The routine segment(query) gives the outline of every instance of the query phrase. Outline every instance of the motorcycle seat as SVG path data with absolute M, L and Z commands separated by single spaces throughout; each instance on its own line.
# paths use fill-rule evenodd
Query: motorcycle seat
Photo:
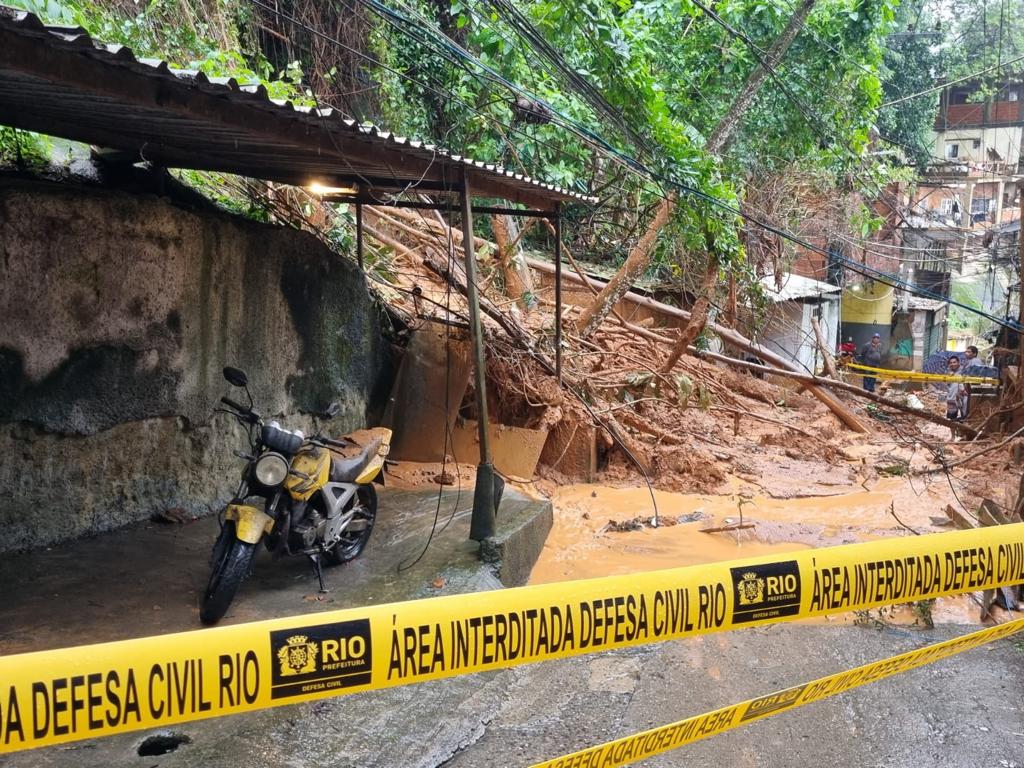
M 332 456 L 332 461 L 330 475 L 330 481 L 340 483 L 353 482 L 377 454 L 382 441 L 381 438 L 375 438 L 361 450 L 359 454 L 353 457 L 347 458 Z

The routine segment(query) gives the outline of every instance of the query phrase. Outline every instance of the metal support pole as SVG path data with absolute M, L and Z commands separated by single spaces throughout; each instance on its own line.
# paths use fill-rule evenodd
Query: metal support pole
M 1019 286 L 1018 290 L 1019 307 L 1017 331 L 1018 335 L 1018 352 L 1016 397 L 1019 398 L 1024 391 L 1024 329 L 1022 325 L 1024 321 L 1024 182 L 1020 186 L 1020 199 L 1019 204 L 1020 216 L 1019 220 L 1022 224 L 1022 228 L 1019 232 L 1018 237 L 1019 260 L 1018 273 Z M 1017 414 L 1013 414 L 1015 421 Z
M 562 382 L 562 255 L 561 204 L 556 202 L 554 211 L 555 261 L 555 359 L 556 376 L 560 386 Z
M 477 472 L 471 521 L 470 539 L 481 541 L 494 535 L 497 502 L 494 473 L 489 442 L 485 360 L 477 285 L 474 246 L 474 233 L 468 174 L 464 172 L 462 195 L 463 240 L 470 332 L 473 354 L 480 451 L 480 459 Z
M 356 249 L 358 265 L 361 271 L 364 266 L 363 233 L 362 212 L 362 202 L 355 202 L 355 208 L 356 230 Z

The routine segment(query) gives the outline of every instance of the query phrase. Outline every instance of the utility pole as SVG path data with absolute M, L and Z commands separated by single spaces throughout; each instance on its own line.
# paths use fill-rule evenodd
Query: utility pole
M 494 535 L 497 502 L 501 501 L 497 489 L 489 442 L 485 360 L 476 276 L 473 221 L 468 171 L 463 171 L 462 183 L 463 242 L 468 304 L 470 333 L 473 354 L 480 455 L 476 478 L 471 521 L 470 538 L 478 542 Z

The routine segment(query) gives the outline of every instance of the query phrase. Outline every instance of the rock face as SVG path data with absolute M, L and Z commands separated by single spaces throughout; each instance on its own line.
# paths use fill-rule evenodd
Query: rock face
M 322 411 L 335 400 L 342 409 L 324 430 L 338 434 L 366 425 L 386 388 L 379 314 L 357 269 L 309 235 L 218 213 L 186 211 L 161 198 L 44 182 L 0 180 L 0 519 L 0 552 L 37 546 L 115 527 L 175 506 L 204 514 L 233 492 L 240 463 L 230 451 L 244 447 L 243 434 L 228 417 L 212 414 L 218 399 L 230 389 L 220 374 L 224 364 L 247 370 L 258 411 L 293 426 L 310 429 L 309 413 Z

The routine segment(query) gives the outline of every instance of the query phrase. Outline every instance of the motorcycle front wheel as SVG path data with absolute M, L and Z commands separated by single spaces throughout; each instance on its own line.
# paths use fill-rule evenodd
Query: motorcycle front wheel
M 377 496 L 376 491 L 372 485 L 360 485 L 353 501 L 355 508 L 353 518 L 349 525 L 342 534 L 337 544 L 328 551 L 325 558 L 325 562 L 330 565 L 338 565 L 351 561 L 360 555 L 368 542 L 374 525 L 377 508 Z
M 211 574 L 200 605 L 200 620 L 205 625 L 214 624 L 222 618 L 228 609 L 241 583 L 247 575 L 255 548 L 253 544 L 241 541 L 235 535 L 235 521 L 226 520 L 214 545 L 211 560 Z

